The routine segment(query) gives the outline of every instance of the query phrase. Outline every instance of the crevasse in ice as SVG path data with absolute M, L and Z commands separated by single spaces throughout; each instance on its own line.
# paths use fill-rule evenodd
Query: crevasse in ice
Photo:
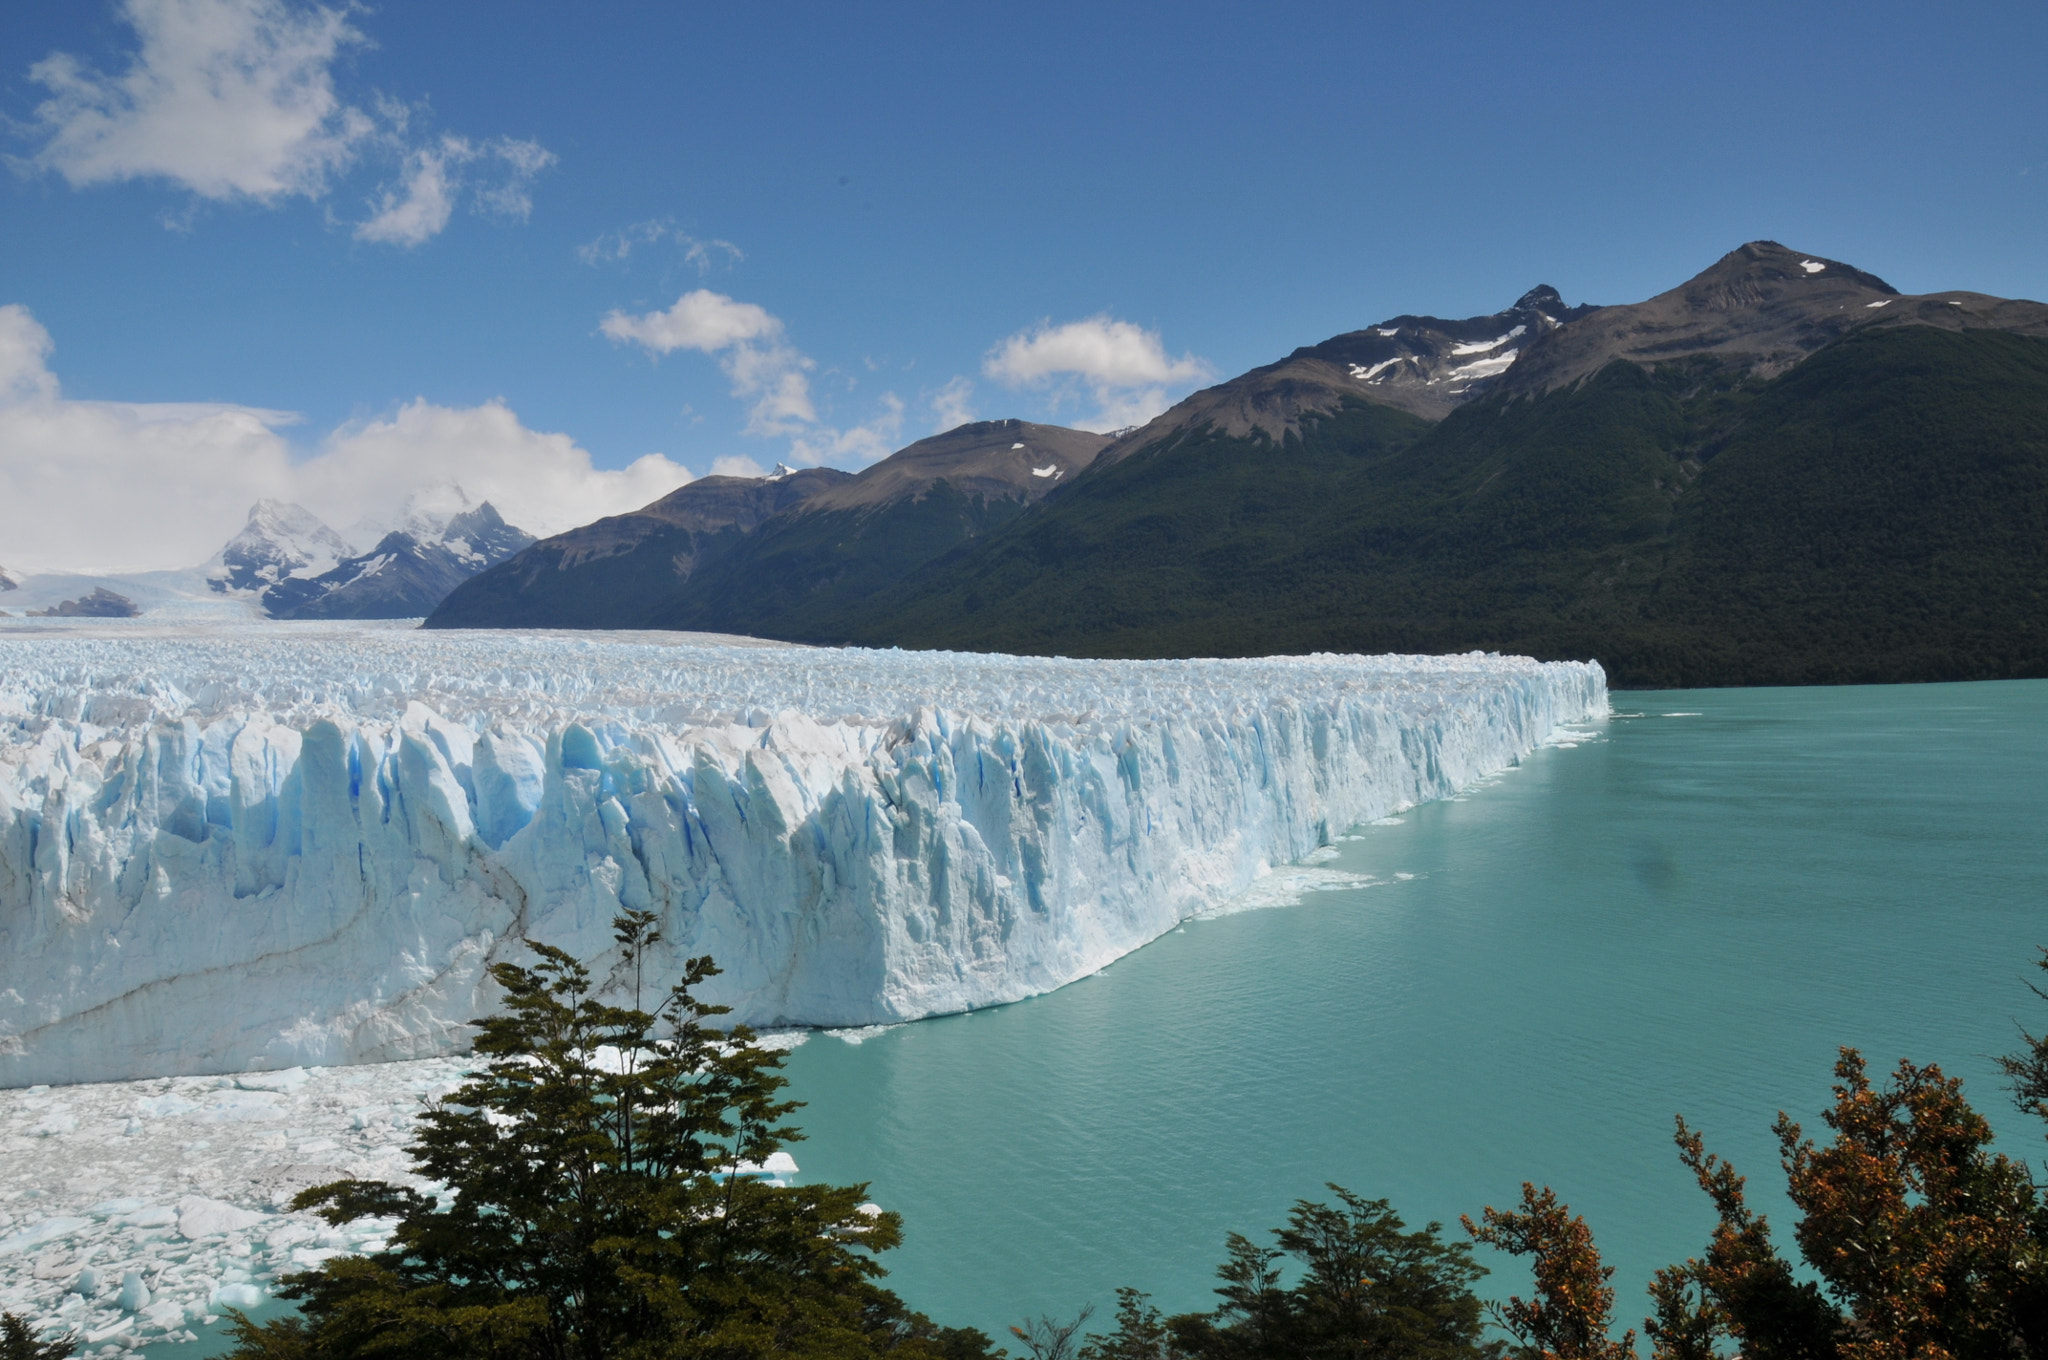
M 711 954 L 724 971 L 706 991 L 747 1023 L 852 1026 L 891 1022 L 1015 1000 L 1084 976 L 1358 823 L 1445 794 L 1517 760 L 1561 724 L 1607 711 L 1599 667 L 1484 655 L 1127 662 L 758 646 L 687 637 L 467 634 L 271 626 L 206 632 L 20 632 L 0 639 L 0 1086 L 421 1058 L 456 1050 L 493 999 L 486 968 L 534 939 L 613 963 L 610 921 L 623 906 L 657 911 L 665 937 L 647 985 L 660 986 L 688 955 Z

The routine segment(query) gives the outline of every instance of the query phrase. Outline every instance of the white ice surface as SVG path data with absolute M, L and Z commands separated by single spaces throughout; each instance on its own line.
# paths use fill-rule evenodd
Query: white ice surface
M 1817 274 L 1824 271 L 1826 267 L 1824 263 L 1811 260 L 1803 260 L 1800 267 L 1809 274 Z
M 1561 725 L 1607 711 L 1599 667 L 1486 656 L 1111 662 L 739 645 L 678 635 L 430 633 L 342 626 L 274 624 L 200 631 L 107 627 L 0 629 L 0 1086 L 382 1061 L 456 1052 L 495 999 L 485 968 L 535 938 L 604 961 L 621 907 L 657 911 L 667 939 L 656 973 L 707 952 L 726 970 L 706 990 L 748 1023 L 862 1027 L 1016 1000 L 1086 975 L 1358 824 L 1457 790 L 1516 761 Z
M 308 1186 L 354 1176 L 422 1187 L 402 1152 L 421 1100 L 453 1090 L 468 1059 L 434 1059 L 348 1068 L 265 1073 L 251 1078 L 198 1077 L 0 1091 L 0 1310 L 17 1312 L 44 1334 L 72 1330 L 86 1350 L 184 1338 L 229 1306 L 254 1308 L 273 1292 L 275 1277 L 381 1241 L 390 1223 L 371 1219 L 334 1230 L 312 1214 L 285 1212 L 292 1195 Z

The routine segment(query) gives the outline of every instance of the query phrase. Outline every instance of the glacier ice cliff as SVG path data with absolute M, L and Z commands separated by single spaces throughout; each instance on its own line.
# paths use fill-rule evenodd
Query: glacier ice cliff
M 666 937 L 662 969 L 709 952 L 724 971 L 707 992 L 750 1024 L 849 1026 L 890 1022 L 1016 1000 L 1084 976 L 1361 822 L 1440 796 L 1518 760 L 1560 725 L 1607 712 L 1600 667 L 1484 655 L 1123 662 L 765 646 L 679 635 L 533 635 L 274 625 L 185 632 L 106 626 L 0 636 L 0 1086 L 421 1058 L 458 1050 L 495 995 L 486 968 L 532 938 L 605 960 L 620 907 L 657 911 Z

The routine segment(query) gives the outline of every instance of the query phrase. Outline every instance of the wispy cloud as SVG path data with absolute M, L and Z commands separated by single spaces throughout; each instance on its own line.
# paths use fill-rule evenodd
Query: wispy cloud
M 671 246 L 679 250 L 684 261 L 696 268 L 700 276 L 718 267 L 729 267 L 745 260 L 744 252 L 732 242 L 716 238 L 698 238 L 680 229 L 671 217 L 632 224 L 615 232 L 605 232 L 577 249 L 577 254 L 586 264 L 597 265 L 626 262 L 637 252 L 656 245 Z
M 751 402 L 747 432 L 760 435 L 791 435 L 818 421 L 810 395 L 808 372 L 816 365 L 785 340 L 783 323 L 760 306 L 702 288 L 684 294 L 667 310 L 632 315 L 616 309 L 600 320 L 600 331 L 616 342 L 633 342 L 658 357 L 682 348 L 717 355 L 735 396 Z
M 963 376 L 956 376 L 930 397 L 929 404 L 934 416 L 933 433 L 942 433 L 973 421 L 977 418 L 972 403 L 974 383 Z
M 1187 387 L 1214 376 L 1209 363 L 1191 354 L 1169 356 L 1158 333 L 1103 315 L 1056 326 L 1048 320 L 1005 339 L 990 351 L 983 364 L 984 375 L 1014 388 L 1052 388 L 1055 407 L 1072 398 L 1075 384 L 1086 387 L 1099 409 L 1094 415 L 1081 421 L 1084 427 L 1107 430 L 1145 421 L 1167 408 L 1170 389 Z
M 372 202 L 373 215 L 353 228 L 357 239 L 409 247 L 421 245 L 444 229 L 460 197 L 468 193 L 480 211 L 523 221 L 531 213 L 530 187 L 535 177 L 557 158 L 534 142 L 505 139 L 479 144 L 447 134 L 437 142 L 408 152 L 398 183 L 384 188 Z M 496 180 L 476 172 L 487 166 L 498 170 Z
M 531 209 L 531 182 L 555 157 L 535 142 L 506 139 L 478 142 L 451 136 L 421 141 L 409 135 L 414 112 L 396 101 L 377 98 L 368 109 L 347 102 L 336 88 L 336 63 L 368 39 L 351 21 L 358 7 L 298 6 L 279 0 L 124 0 L 118 12 L 137 40 L 122 70 L 105 72 L 68 53 L 53 53 L 30 68 L 30 78 L 48 92 L 28 128 L 39 147 L 18 164 L 35 171 L 54 172 L 76 189 L 135 179 L 164 181 L 193 195 L 194 202 L 275 204 L 289 198 L 323 199 L 340 176 L 363 163 L 396 164 L 396 178 L 372 199 L 372 215 L 354 228 L 357 238 L 412 247 L 443 230 L 465 192 L 481 211 L 522 220 Z M 190 205 L 164 217 L 173 229 L 190 229 Z

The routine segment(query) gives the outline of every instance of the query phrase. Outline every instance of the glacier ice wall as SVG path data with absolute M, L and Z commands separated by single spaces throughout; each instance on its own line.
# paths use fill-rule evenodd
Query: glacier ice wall
M 1598 665 L 1484 656 L 1121 662 L 799 648 L 662 637 L 455 633 L 271 626 L 205 632 L 19 632 L 0 638 L 0 1086 L 425 1057 L 455 1050 L 494 997 L 486 968 L 531 938 L 611 961 L 610 921 L 622 906 L 661 914 L 666 969 L 706 952 L 725 970 L 708 991 L 748 1023 L 856 1026 L 1013 1001 L 1083 976 L 1361 822 L 1445 794 L 1517 760 L 1561 724 L 1607 711 Z

